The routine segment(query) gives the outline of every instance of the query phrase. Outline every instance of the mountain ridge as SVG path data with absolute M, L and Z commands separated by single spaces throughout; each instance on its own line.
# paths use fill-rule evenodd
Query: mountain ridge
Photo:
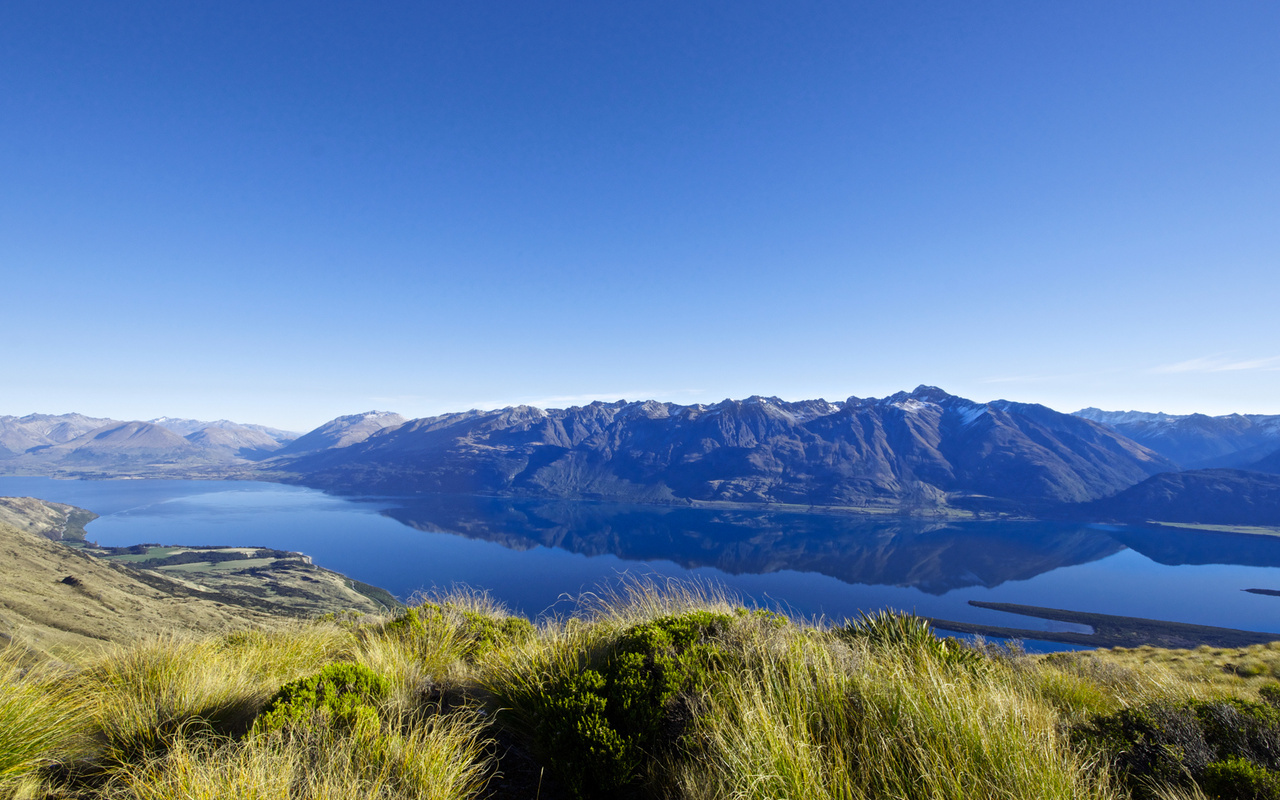
M 820 504 L 890 510 L 946 509 L 950 498 L 982 504 L 982 497 L 1035 503 L 1075 502 L 1104 496 L 1175 465 L 1100 425 L 1037 405 L 1000 401 L 979 404 L 924 385 L 883 398 L 849 398 L 839 404 L 820 399 L 792 402 L 757 396 L 710 405 L 620 401 L 546 410 L 527 406 L 446 414 L 383 427 L 361 441 L 343 447 L 290 456 L 285 450 L 262 465 L 290 480 L 331 491 L 484 493 L 657 502 L 711 501 Z
M 1246 414 L 1232 414 L 1213 416 L 1202 414 L 1175 415 L 1135 411 L 1111 412 L 1095 408 L 1077 410 L 1074 415 L 1105 425 L 1176 463 L 1184 469 L 1223 468 L 1248 468 L 1251 463 L 1280 449 L 1280 415 Z

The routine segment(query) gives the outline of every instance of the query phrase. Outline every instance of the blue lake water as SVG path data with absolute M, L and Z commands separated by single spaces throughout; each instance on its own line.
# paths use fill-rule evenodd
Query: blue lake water
M 780 605 L 794 613 L 840 619 L 887 606 L 941 618 L 1038 630 L 1082 630 L 1078 627 L 968 606 L 968 600 L 1018 603 L 1280 633 L 1280 598 L 1243 592 L 1247 588 L 1280 589 L 1280 538 L 1068 523 L 985 522 L 937 523 L 924 520 L 751 510 L 718 510 L 445 496 L 422 498 L 342 498 L 308 489 L 261 482 L 143 480 L 85 481 L 0 477 L 0 496 L 32 496 L 87 508 L 101 516 L 87 527 L 89 538 L 109 547 L 134 544 L 253 545 L 305 552 L 320 565 L 389 590 L 400 597 L 461 584 L 487 591 L 516 611 L 530 616 L 571 610 L 573 597 L 635 575 L 716 583 L 759 603 Z

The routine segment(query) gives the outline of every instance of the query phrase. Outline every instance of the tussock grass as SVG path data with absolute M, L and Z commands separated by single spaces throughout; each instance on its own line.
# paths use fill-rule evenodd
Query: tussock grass
M 1091 763 L 1072 750 L 1061 735 L 1060 716 L 1017 669 L 994 662 L 978 674 L 959 664 L 898 648 L 885 651 L 866 641 L 835 642 L 791 629 L 756 643 L 744 662 L 746 669 L 709 698 L 699 731 L 704 756 L 684 767 L 681 782 L 686 796 L 698 798 L 998 798 L 1103 798 L 1115 796 Z
M 81 746 L 88 727 L 88 718 L 84 698 L 68 690 L 58 669 L 54 667 L 23 668 L 0 650 L 0 798 L 38 793 L 39 781 L 35 773 L 39 768 L 72 756 Z
M 585 594 L 572 614 L 528 624 L 482 595 L 466 592 L 424 597 L 402 614 L 322 621 L 275 632 L 249 631 L 222 636 L 153 639 L 66 667 L 29 669 L 0 660 L 0 797 L 162 800 L 197 798 L 482 798 L 487 797 L 853 800 L 864 798 L 939 800 L 970 798 L 1125 800 L 1132 788 L 1103 747 L 1078 732 L 1122 710 L 1231 699 L 1270 703 L 1280 692 L 1269 671 L 1280 647 L 1221 652 L 1139 650 L 1028 656 L 1016 650 L 938 640 L 919 619 L 879 613 L 834 625 L 749 609 L 713 586 L 636 581 L 608 595 Z M 286 684 L 338 675 L 366 675 L 379 689 L 356 697 L 318 688 L 279 724 L 254 723 Z M 1147 787 L 1143 797 L 1203 799 L 1200 787 L 1187 783 Z
M 163 637 L 116 649 L 93 662 L 74 680 L 74 692 L 93 700 L 92 719 L 107 761 L 125 764 L 164 750 L 179 736 L 240 734 L 248 729 L 260 707 L 282 684 L 311 672 L 352 651 L 351 634 L 335 626 L 317 625 L 272 632 L 249 631 L 228 636 L 203 638 Z
M 253 800 L 328 800 L 332 798 L 430 800 L 451 800 L 475 796 L 485 784 L 487 746 L 481 735 L 484 723 L 474 712 L 429 718 L 401 734 L 394 723 L 386 730 L 341 733 L 322 728 L 308 731 L 251 736 L 242 741 L 179 738 L 165 754 L 149 760 L 139 768 L 119 772 L 104 794 L 123 800 L 221 800 L 225 798 L 247 798 Z
M 1115 648 L 1057 657 L 1059 661 L 1073 660 L 1085 665 L 1095 665 L 1099 669 L 1126 669 L 1141 676 L 1162 676 L 1165 684 L 1193 696 L 1227 693 L 1255 700 L 1260 687 L 1280 680 L 1280 641 L 1239 648 L 1219 648 L 1204 646 L 1194 649 L 1164 649 L 1147 646 L 1132 648 Z

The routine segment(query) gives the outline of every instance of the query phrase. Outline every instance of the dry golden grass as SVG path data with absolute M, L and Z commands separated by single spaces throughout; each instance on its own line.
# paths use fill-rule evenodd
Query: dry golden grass
M 1257 701 L 1259 688 L 1280 678 L 1280 641 L 1241 648 L 1218 648 L 1204 646 L 1194 649 L 1164 649 L 1146 646 L 1135 648 L 1117 648 L 1061 654 L 1046 657 L 1047 661 L 1061 665 L 1076 664 L 1076 668 L 1101 675 L 1108 672 L 1125 671 L 1149 681 L 1159 679 L 1187 697 L 1211 697 L 1228 696 Z
M 84 746 L 89 727 L 89 718 L 84 697 L 69 689 L 60 668 L 52 666 L 25 668 L 0 651 L 0 797 L 38 794 L 40 782 L 36 774 L 39 769 L 71 757 Z
M 221 800 L 225 798 L 248 798 L 252 800 L 329 800 L 339 798 L 354 800 L 451 800 L 476 796 L 486 781 L 488 744 L 483 736 L 484 724 L 474 713 L 456 713 L 422 720 L 402 734 L 394 721 L 385 730 L 369 733 L 318 730 L 307 736 L 277 734 L 255 735 L 240 741 L 180 738 L 164 753 L 133 769 L 119 771 L 102 794 L 113 800 Z

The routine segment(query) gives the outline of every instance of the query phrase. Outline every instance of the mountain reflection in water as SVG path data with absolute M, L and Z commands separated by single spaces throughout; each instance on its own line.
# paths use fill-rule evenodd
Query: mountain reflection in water
M 1009 581 L 1025 580 L 1058 568 L 1095 561 L 1123 550 L 1126 546 L 1098 527 L 1058 522 L 955 521 L 766 510 L 620 505 L 576 501 L 548 501 L 440 495 L 414 499 L 381 512 L 413 528 L 494 542 L 516 551 L 546 546 L 589 556 L 611 554 L 632 561 L 669 560 L 686 568 L 713 567 L 731 574 L 764 574 L 785 570 L 820 573 L 847 583 L 912 587 L 935 596 L 970 586 L 994 587 Z

